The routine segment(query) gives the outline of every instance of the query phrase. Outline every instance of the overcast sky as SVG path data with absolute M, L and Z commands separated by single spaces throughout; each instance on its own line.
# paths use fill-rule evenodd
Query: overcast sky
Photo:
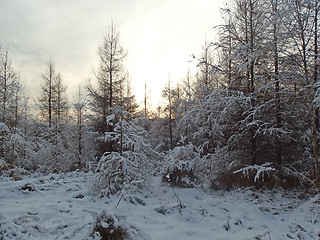
M 133 90 L 139 102 L 143 99 L 144 91 L 144 83 L 146 79 L 148 88 L 152 95 L 153 107 L 157 104 L 161 95 L 161 91 L 167 82 L 169 72 L 173 82 L 178 81 L 185 76 L 188 68 L 193 68 L 194 64 L 188 63 L 191 54 L 200 54 L 200 47 L 204 40 L 214 41 L 215 36 L 212 27 L 220 23 L 220 16 L 219 9 L 222 5 L 222 0 L 65 0 L 0 0 L 0 41 L 3 46 L 8 49 L 16 70 L 20 71 L 21 77 L 28 93 L 33 97 L 37 96 L 42 80 L 41 75 L 46 69 L 46 63 L 51 55 L 56 62 L 56 70 L 62 74 L 64 81 L 68 88 L 69 96 L 76 93 L 79 83 L 85 85 L 88 79 L 93 76 L 92 72 L 98 66 L 97 49 L 102 40 L 104 33 L 112 19 L 119 27 L 121 44 L 128 52 L 126 63 L 132 82 Z

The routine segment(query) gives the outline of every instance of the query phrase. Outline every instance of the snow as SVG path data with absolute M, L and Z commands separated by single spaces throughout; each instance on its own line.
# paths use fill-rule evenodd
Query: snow
M 309 196 L 300 192 L 288 192 L 280 191 L 274 192 L 252 191 L 248 189 L 226 192 L 221 191 L 215 192 L 206 191 L 200 188 L 190 188 L 186 189 L 172 188 L 162 183 L 160 177 L 155 177 L 148 181 L 145 189 L 138 189 L 126 199 L 119 195 L 108 198 L 101 198 L 89 194 L 90 185 L 95 173 L 72 172 L 61 174 L 52 174 L 44 176 L 34 174 L 25 177 L 21 180 L 15 181 L 8 177 L 0 177 L 0 239 L 91 239 L 92 227 L 96 217 L 103 212 L 109 213 L 116 220 L 123 219 L 138 232 L 142 232 L 137 239 L 171 240 L 184 239 L 262 239 L 320 239 L 320 195 Z M 106 221 L 100 224 L 107 225 Z
M 256 173 L 254 178 L 254 182 L 257 182 L 260 178 L 263 182 L 264 180 L 265 175 L 270 175 L 269 172 L 277 170 L 271 166 L 272 164 L 267 162 L 261 165 L 259 165 L 255 164 L 251 166 L 247 166 L 233 172 L 233 173 L 237 173 L 242 172 L 242 175 L 246 177 L 249 177 L 249 172 L 251 171 L 255 171 Z

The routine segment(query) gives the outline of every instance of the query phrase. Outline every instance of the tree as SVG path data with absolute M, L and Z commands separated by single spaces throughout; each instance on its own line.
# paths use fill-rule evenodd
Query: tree
M 317 111 L 318 107 L 316 103 L 318 88 L 318 32 L 318 12 L 319 8 L 317 0 L 312 1 L 300 0 L 292 0 L 290 6 L 290 13 L 289 17 L 292 21 L 286 24 L 287 30 L 290 36 L 291 47 L 288 51 L 287 55 L 295 69 L 294 78 L 295 76 L 295 85 L 297 97 L 302 98 L 308 110 L 311 134 L 312 154 L 314 161 L 314 177 L 319 185 L 319 145 L 318 147 Z
M 180 114 L 180 115 L 177 128 L 178 132 L 180 130 L 181 134 L 180 134 L 182 139 L 180 141 L 185 145 L 189 144 L 190 139 L 192 122 L 190 120 L 187 114 L 193 108 L 195 104 L 195 100 L 193 99 L 192 84 L 191 80 L 190 71 L 188 70 L 186 77 L 183 81 L 182 84 L 182 95 L 178 101 L 180 106 L 177 106 L 180 108 L 176 110 L 181 113 Z
M 48 69 L 47 67 L 46 73 L 42 74 L 42 77 L 44 81 L 43 85 L 41 87 L 41 91 L 42 89 L 41 95 L 38 99 L 38 105 L 40 109 L 40 113 L 48 122 L 48 126 L 51 127 L 52 125 L 53 106 L 52 108 L 53 100 L 54 82 L 55 74 L 55 70 L 53 60 L 52 62 L 51 58 L 47 64 Z
M 77 96 L 73 104 L 73 112 L 76 119 L 76 123 L 77 131 L 76 130 L 77 137 L 76 135 L 77 143 L 77 152 L 78 162 L 78 166 L 81 166 L 82 161 L 83 149 L 84 126 L 84 116 L 86 108 L 86 104 L 87 105 L 83 95 L 81 91 L 80 84 Z
M 98 70 L 95 74 L 95 77 L 97 81 L 97 90 L 90 82 L 87 87 L 90 99 L 89 103 L 95 115 L 94 117 L 96 122 L 96 130 L 102 135 L 108 132 L 113 132 L 115 122 L 119 117 L 114 115 L 113 111 L 116 106 L 122 106 L 124 83 L 127 75 L 123 66 L 123 61 L 126 56 L 126 53 L 120 43 L 119 32 L 117 27 L 112 21 L 105 35 L 102 43 L 99 47 L 98 52 L 100 63 Z M 108 152 L 112 152 L 114 143 L 112 142 L 102 142 L 100 146 L 101 153 Z M 111 121 L 110 115 L 113 116 Z
M 11 63 L 11 61 L 9 57 L 8 50 L 4 49 L 0 46 L 0 81 L 0 93 L 1 101 L 0 99 L 1 106 L 1 110 L 0 110 L 2 122 L 6 124 L 12 125 L 13 121 L 12 106 L 13 96 L 13 92 L 18 81 L 18 77 L 16 73 L 13 69 Z
M 123 109 L 125 112 L 129 113 L 129 117 L 134 117 L 137 115 L 138 107 L 139 107 L 136 101 L 135 97 L 136 96 L 132 94 L 132 90 L 131 83 L 129 79 L 130 78 L 126 78 L 125 84 L 126 86 L 125 91 L 126 89 L 125 94 L 122 101 Z
M 213 43 L 209 43 L 205 40 L 204 44 L 202 47 L 202 53 L 199 59 L 197 59 L 198 61 L 198 71 L 196 75 L 196 79 L 193 85 L 194 93 L 199 102 L 203 102 L 208 95 L 212 92 L 214 88 L 218 87 L 218 83 L 216 79 L 215 78 L 216 67 L 214 66 L 213 59 L 213 55 L 212 51 Z
M 243 123 L 246 125 L 244 129 L 249 135 L 250 141 L 250 145 L 251 164 L 257 164 L 257 153 L 259 148 L 257 145 L 257 128 L 258 130 L 260 120 L 256 110 L 258 106 L 258 91 L 261 86 L 262 81 L 266 76 L 264 67 L 265 57 L 265 52 L 264 54 L 266 34 L 264 33 L 265 27 L 264 1 L 250 0 L 233 0 L 234 8 L 230 8 L 226 9 L 227 15 L 225 19 L 227 22 L 219 29 L 225 33 L 221 38 L 223 39 L 223 46 L 227 46 L 228 51 L 227 56 L 228 61 L 225 70 L 229 75 L 228 82 L 231 84 L 232 88 L 245 92 L 251 99 L 251 108 L 245 113 L 247 117 Z M 230 79 L 233 67 L 237 70 L 238 74 L 234 76 L 233 80 Z M 231 62 L 231 54 L 234 58 L 233 62 Z
M 319 29 L 318 26 L 318 22 L 319 16 L 318 18 L 319 10 L 319 5 L 317 0 L 315 0 L 314 3 L 314 83 L 316 86 L 315 92 L 317 95 L 317 91 L 319 91 L 318 83 L 319 67 L 319 58 L 318 53 L 319 55 L 318 46 L 318 33 Z M 320 184 L 320 171 L 319 160 L 319 156 L 315 155 L 314 172 L 315 177 L 318 187 Z M 314 107 L 313 114 L 314 114 L 313 123 L 315 126 L 313 127 L 319 131 L 319 107 L 317 106 L 318 107 Z M 318 151 L 318 139 L 316 138 L 312 141 L 314 141 L 313 146 L 314 144 L 314 151 Z M 313 135 L 317 136 L 317 133 Z
M 68 108 L 68 103 L 66 93 L 66 88 L 63 84 L 61 74 L 56 72 L 55 68 L 55 64 L 51 58 L 47 63 L 47 67 L 46 71 L 42 76 L 44 81 L 41 87 L 41 91 L 40 95 L 38 99 L 38 106 L 40 110 L 40 114 L 47 122 L 50 129 L 54 123 L 56 127 L 63 121 L 62 117 L 67 116 Z
M 23 120 L 23 116 L 26 116 L 27 104 L 28 100 L 24 93 L 22 85 L 20 81 L 20 77 L 13 68 L 11 59 L 10 59 L 8 50 L 5 49 L 0 46 L 0 116 L 0 121 L 2 125 L 1 135 L 0 140 L 0 158 L 4 158 L 7 162 L 13 165 L 17 159 L 19 154 L 19 157 L 21 157 L 23 151 L 19 146 L 20 140 L 24 138 L 23 133 L 22 135 L 18 128 Z
M 162 96 L 167 100 L 167 104 L 165 109 L 167 113 L 166 116 L 167 114 L 169 129 L 169 141 L 170 145 L 169 146 L 172 151 L 173 147 L 173 123 L 174 119 L 173 106 L 174 108 L 173 101 L 173 90 L 171 84 L 171 79 L 169 78 L 166 86 L 163 90 L 162 92 Z
M 145 119 L 146 120 L 150 118 L 152 114 L 151 107 L 152 109 L 151 104 L 149 100 L 150 100 L 151 92 L 148 88 L 147 80 L 145 80 L 144 85 L 144 96 L 143 107 L 144 105 L 143 111 L 143 115 Z
M 279 1 L 277 0 L 270 0 L 270 4 L 272 9 L 271 15 L 272 27 L 273 45 L 274 67 L 274 79 L 275 85 L 276 107 L 276 126 L 278 129 L 281 128 L 282 123 L 281 114 L 281 106 L 280 83 L 279 62 L 279 48 L 278 44 L 279 38 L 279 12 L 278 7 Z M 281 140 L 278 140 L 277 142 L 276 155 L 277 153 L 276 160 L 279 165 L 280 164 L 282 163 L 282 144 Z
M 12 95 L 11 108 L 13 117 L 12 122 L 13 129 L 14 128 L 16 128 L 23 123 L 23 117 L 25 121 L 28 114 L 28 108 L 29 106 L 28 101 L 29 101 L 28 97 L 24 94 L 24 89 L 20 81 L 20 76 L 15 79 Z
M 60 73 L 56 76 L 54 83 L 53 90 L 53 100 L 52 104 L 53 110 L 52 112 L 55 117 L 55 122 L 56 126 L 60 126 L 58 125 L 62 123 L 67 121 L 68 113 L 68 101 L 66 93 L 66 87 L 64 84 L 63 86 L 62 77 Z
M 68 109 L 68 102 L 66 92 L 66 88 L 63 84 L 61 74 L 56 72 L 54 60 L 50 59 L 47 63 L 47 70 L 42 74 L 43 82 L 37 104 L 39 108 L 41 117 L 45 121 L 46 125 L 40 127 L 39 133 L 45 143 L 43 147 L 40 151 L 44 151 L 43 155 L 47 155 L 46 158 L 51 169 L 58 170 L 56 171 L 67 170 L 72 164 L 73 153 L 68 152 L 71 148 L 69 141 L 71 138 L 70 132 L 63 123 L 67 123 Z

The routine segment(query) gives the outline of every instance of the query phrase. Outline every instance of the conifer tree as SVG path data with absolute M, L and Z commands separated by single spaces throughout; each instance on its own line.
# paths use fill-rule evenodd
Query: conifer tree
M 67 117 L 68 107 L 68 103 L 66 93 L 66 88 L 63 84 L 61 75 L 60 73 L 56 73 L 55 64 L 51 58 L 47 64 L 46 72 L 42 76 L 44 81 L 41 87 L 41 92 L 37 102 L 40 112 L 40 114 L 45 121 L 47 122 L 49 127 L 52 127 L 54 123 L 56 126 L 62 123 L 63 119 L 63 116 Z
M 94 114 L 95 122 L 95 127 L 100 135 L 108 134 L 113 132 L 116 122 L 120 117 L 116 108 L 123 105 L 124 85 L 127 75 L 123 65 L 123 61 L 126 56 L 126 53 L 120 43 L 119 31 L 116 25 L 112 22 L 111 22 L 104 37 L 102 42 L 99 47 L 98 52 L 100 62 L 99 67 L 95 75 L 97 83 L 97 89 L 90 82 L 87 88 L 90 97 L 89 101 L 90 107 Z M 99 148 L 101 153 L 108 152 L 112 152 L 114 150 L 114 142 L 110 140 L 102 141 Z

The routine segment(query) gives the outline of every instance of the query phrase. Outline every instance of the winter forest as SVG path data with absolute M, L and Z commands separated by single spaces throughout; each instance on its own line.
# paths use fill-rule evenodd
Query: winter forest
M 106 29 L 103 39 L 97 39 L 99 64 L 85 86 L 79 86 L 78 94 L 69 101 L 63 75 L 56 67 L 54 56 L 48 60 L 41 76 L 42 82 L 39 94 L 32 99 L 24 90 L 19 72 L 5 47 L 0 46 L 0 179 L 1 185 L 0 202 L 5 200 L 9 181 L 24 194 L 19 201 L 25 197 L 30 198 L 32 194 L 42 194 L 41 185 L 63 179 L 80 179 L 88 185 L 72 198 L 90 202 L 90 208 L 95 209 L 94 202 L 115 204 L 118 209 L 122 203 L 127 207 L 119 212 L 128 214 L 133 205 L 150 207 L 152 196 L 148 189 L 157 178 L 160 182 L 159 189 L 173 199 L 170 203 L 164 198 L 159 208 L 143 210 L 150 215 L 152 211 L 163 216 L 196 216 L 186 199 L 198 197 L 204 209 L 197 219 L 202 219 L 199 225 L 205 226 L 203 217 L 208 217 L 212 207 L 205 199 L 213 194 L 229 199 L 236 195 L 238 200 L 232 203 L 225 200 L 230 208 L 239 202 L 251 202 L 254 198 L 268 210 L 260 207 L 249 212 L 260 211 L 268 215 L 270 221 L 277 216 L 271 212 L 276 208 L 285 208 L 280 203 L 286 202 L 288 210 L 301 208 L 307 214 L 300 224 L 291 225 L 287 214 L 286 230 L 277 231 L 276 226 L 258 227 L 259 220 L 254 218 L 258 225 L 244 230 L 245 218 L 240 212 L 237 219 L 229 210 L 227 214 L 219 213 L 222 220 L 213 223 L 222 227 L 203 235 L 192 235 L 170 234 L 176 239 L 225 239 L 320 239 L 319 199 L 320 173 L 319 162 L 320 100 L 319 57 L 318 46 L 319 0 L 231 0 L 220 9 L 223 23 L 212 29 L 218 33 L 218 41 L 205 40 L 202 44 L 202 51 L 192 56 L 192 60 L 198 64 L 196 74 L 187 73 L 185 78 L 177 83 L 168 78 L 161 95 L 165 104 L 155 109 L 150 108 L 146 81 L 144 103 L 139 105 L 136 101 L 124 62 L 130 48 L 127 52 L 121 42 L 121 29 L 112 21 Z M 134 220 L 139 227 L 132 226 L 114 211 L 87 212 L 91 219 L 86 222 L 91 230 L 73 226 L 75 230 L 66 231 L 71 224 L 49 231 L 49 226 L 43 228 L 31 226 L 40 216 L 40 210 L 19 222 L 8 223 L 10 214 L 3 213 L 6 205 L 0 204 L 0 239 L 40 239 L 44 236 L 56 239 L 172 239 L 143 228 L 142 219 Z M 70 189 L 77 189 L 75 183 L 70 183 Z M 309 209 L 298 204 L 312 204 Z M 178 220 L 170 220 L 175 225 L 179 225 Z

